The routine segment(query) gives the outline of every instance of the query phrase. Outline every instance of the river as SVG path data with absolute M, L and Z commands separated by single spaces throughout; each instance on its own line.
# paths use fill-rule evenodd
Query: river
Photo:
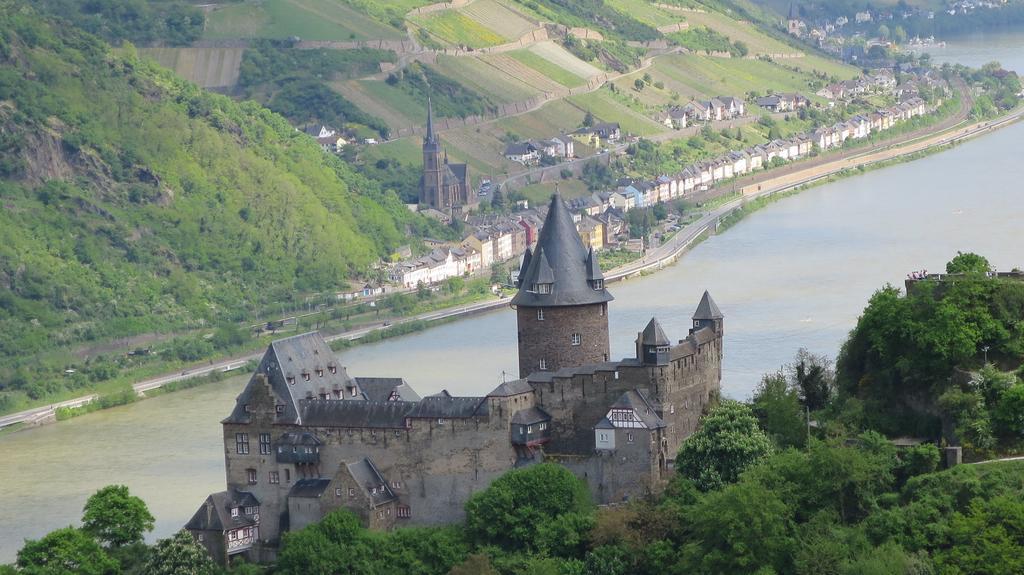
M 901 285 L 909 270 L 939 270 L 959 250 L 982 253 L 1001 269 L 1024 266 L 1024 239 L 1019 232 L 1024 216 L 1024 166 L 1017 155 L 1024 138 L 1024 124 L 1019 124 L 937 155 L 825 185 L 783 200 L 747 217 L 726 233 L 706 240 L 673 266 L 654 275 L 610 286 L 616 300 L 610 306 L 613 356 L 632 355 L 634 336 L 654 314 L 671 338 L 682 338 L 704 288 L 710 290 L 725 315 L 726 355 L 723 370 L 723 393 L 746 399 L 762 375 L 789 361 L 800 346 L 833 357 L 873 291 L 888 282 Z M 220 419 L 226 416 L 247 377 L 238 376 L 217 384 L 179 392 L 52 425 L 0 436 L 0 562 L 12 561 L 24 538 L 36 538 L 55 528 L 78 523 L 86 497 L 104 485 L 121 482 L 146 501 L 156 518 L 155 538 L 167 536 L 183 525 L 208 493 L 224 488 Z M 514 377 L 517 367 L 514 314 L 504 309 L 392 340 L 358 347 L 340 354 L 351 375 L 402 376 L 423 395 L 446 389 L 455 394 L 484 395 L 500 381 L 503 370 Z M 976 65 L 999 59 L 1008 68 L 1024 71 L 1024 32 L 965 37 L 934 51 L 934 58 Z

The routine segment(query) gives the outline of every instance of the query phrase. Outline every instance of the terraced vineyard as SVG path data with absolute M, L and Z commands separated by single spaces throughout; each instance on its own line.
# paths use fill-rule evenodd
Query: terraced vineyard
M 598 90 L 598 91 L 571 97 L 567 100 L 585 111 L 589 111 L 600 120 L 618 122 L 623 132 L 643 136 L 647 136 L 668 130 L 665 126 L 626 106 L 614 100 L 607 90 Z
M 534 23 L 525 18 L 517 12 L 494 0 L 476 0 L 466 7 L 459 9 L 460 13 L 477 22 L 486 28 L 495 32 L 505 38 L 512 40 L 519 38 L 537 27 Z
M 656 6 L 646 0 L 605 0 L 605 3 L 611 6 L 620 12 L 627 14 L 638 20 L 655 28 L 683 21 L 684 19 L 679 12 L 673 10 L 669 10 Z
M 685 12 L 685 17 L 690 26 L 704 26 L 725 35 L 733 42 L 740 41 L 747 45 L 751 54 L 785 54 L 803 51 L 788 45 L 765 34 L 748 22 L 738 21 L 718 12 Z
M 379 22 L 366 14 L 335 0 L 265 0 L 261 2 L 247 2 L 218 7 L 208 14 L 204 39 L 277 38 L 299 37 L 305 40 L 336 40 L 400 39 L 405 36 L 403 32 Z
M 528 84 L 520 78 L 506 74 L 475 56 L 457 57 L 443 55 L 438 57 L 435 67 L 445 75 L 480 93 L 491 96 L 496 100 L 503 102 L 522 101 L 537 95 L 541 92 L 535 87 Z
M 594 66 L 578 58 L 574 55 L 554 42 L 550 41 L 543 41 L 530 46 L 528 50 L 557 66 L 566 70 L 582 78 L 589 78 L 600 74 L 603 72 Z
M 204 88 L 225 89 L 235 85 L 239 75 L 239 67 L 244 49 L 240 48 L 140 48 L 139 53 L 152 58 L 165 67 L 172 69 L 180 76 Z
M 564 86 L 571 88 L 585 84 L 585 79 L 578 76 L 554 64 L 550 61 L 528 50 L 518 50 L 508 53 L 508 56 Z
M 472 48 L 480 48 L 502 44 L 513 38 L 508 38 L 470 18 L 461 12 L 451 11 L 443 11 L 423 16 L 417 16 L 412 20 L 438 40 L 451 46 L 464 46 Z
M 717 58 L 693 55 L 676 55 L 658 59 L 651 72 L 653 79 L 665 82 L 666 88 L 679 92 L 682 98 L 701 97 L 718 94 L 729 95 L 742 95 L 750 91 L 764 93 L 770 90 L 777 92 L 799 92 L 814 100 L 822 100 L 814 95 L 815 87 L 819 81 L 809 74 L 788 70 L 775 63 L 758 60 Z
M 564 100 L 558 100 L 549 103 L 538 109 L 525 114 L 502 119 L 496 123 L 501 133 L 510 132 L 524 138 L 549 138 L 558 134 L 574 131 L 582 125 L 585 112 L 576 106 Z
M 513 78 L 517 78 L 541 92 L 560 92 L 565 90 L 564 86 L 553 80 L 541 72 L 524 64 L 509 54 L 494 54 L 484 57 L 485 61 L 503 74 Z
M 390 127 L 394 129 L 422 124 L 425 116 L 425 110 L 421 104 L 403 92 L 392 88 L 382 81 L 342 81 L 330 85 L 351 102 L 365 112 L 380 118 Z

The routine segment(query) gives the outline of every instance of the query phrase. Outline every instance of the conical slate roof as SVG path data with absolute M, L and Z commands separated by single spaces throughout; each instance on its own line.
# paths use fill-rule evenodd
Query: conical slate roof
M 603 280 L 604 277 L 599 265 L 598 259 L 594 253 L 592 246 L 588 252 L 586 264 L 587 270 L 587 280 Z
M 427 115 L 426 133 L 424 139 L 424 145 L 427 146 L 438 147 L 439 143 L 433 128 L 432 107 L 430 96 L 428 94 Z
M 643 331 L 641 337 L 641 344 L 648 346 L 660 346 L 671 345 L 671 342 L 663 330 L 656 318 L 652 318 Z
M 788 18 L 790 20 L 795 20 L 799 19 L 797 8 L 795 3 L 790 3 L 790 6 Z
M 590 257 L 579 236 L 570 213 L 557 193 L 552 198 L 546 219 L 540 233 L 537 246 L 519 279 L 520 289 L 512 301 L 513 306 L 536 307 L 588 305 L 611 301 L 613 297 L 603 288 L 595 289 L 591 280 L 602 278 L 596 257 Z M 538 293 L 537 284 L 551 284 L 550 293 Z
M 712 320 L 723 319 L 724 317 L 722 313 L 711 297 L 708 291 L 705 291 L 701 300 L 693 316 L 692 320 Z

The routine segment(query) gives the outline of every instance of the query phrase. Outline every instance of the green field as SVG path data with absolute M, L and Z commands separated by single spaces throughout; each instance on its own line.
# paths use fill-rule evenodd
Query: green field
M 705 26 L 726 36 L 734 42 L 741 41 L 747 45 L 751 54 L 763 54 L 803 52 L 801 50 L 788 45 L 767 35 L 748 22 L 736 20 L 718 12 L 686 12 L 685 17 L 690 26 Z
M 401 31 L 380 23 L 369 16 L 339 2 L 331 0 L 266 0 L 259 3 L 250 2 L 231 5 L 215 9 L 208 15 L 204 38 L 209 39 L 264 38 L 286 38 L 295 36 L 305 40 L 331 40 L 336 41 L 382 39 L 400 39 L 405 36 Z
M 458 57 L 442 55 L 438 57 L 435 67 L 445 75 L 483 94 L 492 96 L 496 101 L 508 102 L 525 100 L 538 94 L 539 90 L 525 82 L 522 78 L 514 77 L 499 70 L 477 57 Z
M 382 144 L 374 146 L 368 146 L 364 148 L 361 154 L 362 159 L 367 162 L 373 162 L 379 159 L 387 159 L 396 160 L 404 164 L 418 165 L 422 165 L 422 159 L 421 138 L 404 138 L 399 140 L 395 140 Z
M 460 12 L 450 11 L 443 11 L 425 16 L 412 18 L 415 22 L 437 39 L 447 44 L 455 46 L 465 46 L 473 48 L 479 48 L 501 44 L 511 40 L 475 21 Z
M 571 88 L 585 84 L 586 80 L 575 74 L 528 50 L 516 50 L 506 54 L 525 65 L 543 74 L 549 78 L 562 85 Z
M 758 60 L 710 57 L 693 55 L 677 55 L 658 59 L 651 72 L 653 78 L 664 82 L 667 89 L 679 92 L 683 100 L 719 95 L 729 95 L 742 96 L 751 91 L 763 94 L 770 90 L 777 92 L 798 92 L 813 100 L 818 99 L 814 93 L 821 82 L 809 74 L 788 70 L 775 63 Z
M 639 21 L 656 28 L 661 26 L 673 24 L 685 20 L 678 12 L 663 9 L 656 6 L 647 0 L 605 0 L 606 4 L 614 8 L 618 11 L 628 15 Z
M 488 29 L 502 36 L 511 40 L 517 39 L 536 28 L 534 24 L 513 10 L 494 0 L 476 0 L 467 6 L 458 10 L 462 14 L 466 16 Z
M 550 138 L 556 135 L 574 131 L 581 126 L 585 115 L 584 111 L 564 100 L 556 100 L 546 104 L 539 109 L 525 114 L 502 119 L 496 123 L 500 128 L 502 132 L 510 132 L 524 138 Z
M 615 100 L 607 91 L 602 89 L 597 91 L 568 98 L 568 100 L 582 110 L 591 112 L 596 118 L 606 122 L 618 122 L 623 133 L 628 133 L 641 136 L 646 136 L 665 131 L 666 127 Z

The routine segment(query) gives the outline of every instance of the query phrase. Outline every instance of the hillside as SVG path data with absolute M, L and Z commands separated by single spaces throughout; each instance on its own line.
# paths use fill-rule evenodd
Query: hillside
M 208 93 L 137 57 L 131 47 L 117 53 L 96 37 L 42 17 L 21 3 L 0 2 L 0 196 L 0 326 L 0 392 L 28 383 L 12 373 L 17 366 L 31 366 L 35 396 L 65 387 L 58 356 L 74 345 L 155 330 L 179 329 L 239 320 L 270 303 L 290 300 L 298 292 L 341 289 L 400 244 L 423 232 L 443 237 L 446 231 L 407 211 L 395 194 L 354 173 L 347 164 L 322 152 L 314 141 L 259 105 Z M 36 354 L 45 351 L 52 361 L 41 364 Z

